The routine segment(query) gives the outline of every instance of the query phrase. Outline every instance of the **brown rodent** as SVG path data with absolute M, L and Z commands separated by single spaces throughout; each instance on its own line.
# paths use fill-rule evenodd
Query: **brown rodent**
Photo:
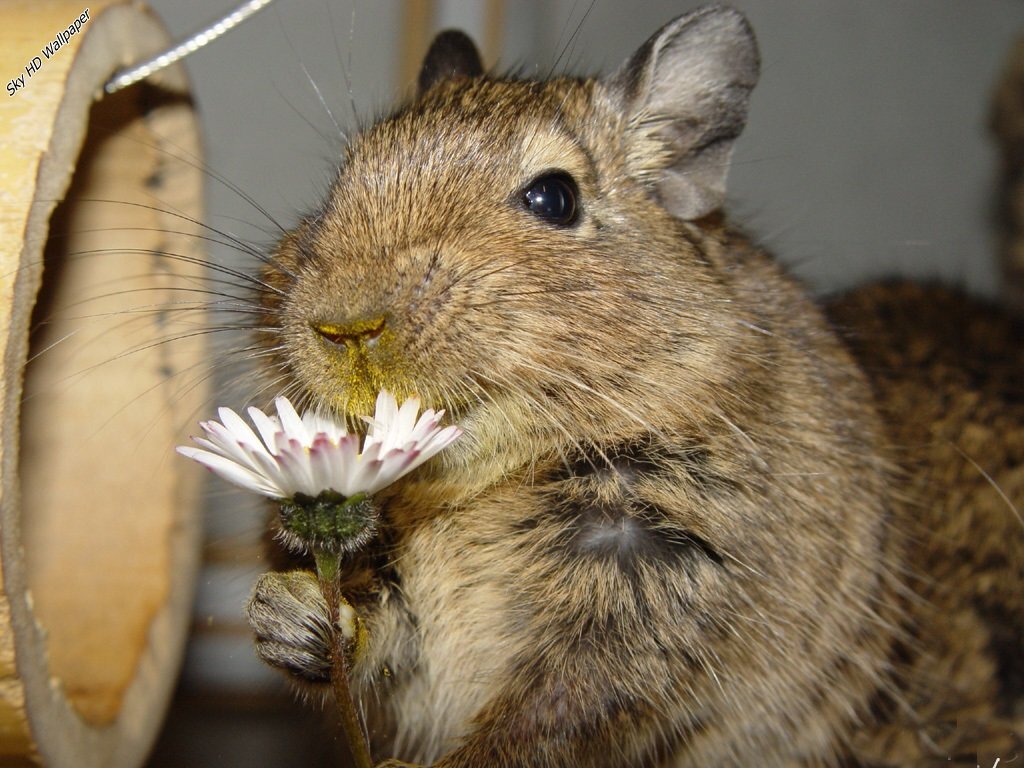
M 455 32 L 442 35 L 428 53 L 415 99 L 352 140 L 327 200 L 282 241 L 265 276 L 268 344 L 288 393 L 338 414 L 366 413 L 381 386 L 445 409 L 467 432 L 450 450 L 380 495 L 381 535 L 352 565 L 346 590 L 368 630 L 368 643 L 351 659 L 378 756 L 450 768 L 488 766 L 927 765 L 1007 761 L 1021 749 L 1022 618 L 1024 614 L 1024 468 L 1024 405 L 1019 331 L 994 313 L 937 289 L 876 285 L 823 310 L 768 257 L 729 225 L 721 213 L 730 148 L 743 126 L 759 65 L 754 35 L 738 12 L 715 6 L 684 15 L 659 31 L 611 78 L 534 82 L 484 76 L 472 44 Z M 326 680 L 325 607 L 309 571 L 266 574 L 249 604 L 260 655 L 314 687 Z

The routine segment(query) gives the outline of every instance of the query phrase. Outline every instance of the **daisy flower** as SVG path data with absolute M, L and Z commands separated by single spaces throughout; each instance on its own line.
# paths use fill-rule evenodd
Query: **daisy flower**
M 269 415 L 256 408 L 247 409 L 253 428 L 233 410 L 223 407 L 218 410 L 219 419 L 199 423 L 206 436 L 192 438 L 199 447 L 179 446 L 177 452 L 202 464 L 226 481 L 281 502 L 283 528 L 297 539 L 285 543 L 300 550 L 336 539 L 338 548 L 348 551 L 367 538 L 375 521 L 375 513 L 363 503 L 371 496 L 430 459 L 460 436 L 462 430 L 456 426 L 440 427 L 443 411 L 428 410 L 419 416 L 420 399 L 412 396 L 399 406 L 394 396 L 384 390 L 378 395 L 374 417 L 363 419 L 370 425 L 364 439 L 314 410 L 299 415 L 287 397 L 275 399 L 276 415 Z

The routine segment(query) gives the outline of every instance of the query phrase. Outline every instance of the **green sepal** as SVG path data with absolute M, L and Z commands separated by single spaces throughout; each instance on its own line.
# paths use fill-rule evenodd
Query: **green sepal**
M 281 501 L 280 514 L 283 542 L 291 549 L 308 552 L 316 548 L 339 553 L 353 551 L 364 546 L 375 533 L 378 516 L 376 506 L 364 492 L 347 497 L 333 490 L 326 490 L 314 497 L 299 493 L 292 498 Z

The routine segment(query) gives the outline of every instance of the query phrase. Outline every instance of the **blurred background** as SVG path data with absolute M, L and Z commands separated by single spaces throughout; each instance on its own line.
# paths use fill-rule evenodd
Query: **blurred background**
M 896 274 L 954 281 L 981 295 L 998 290 L 992 217 L 998 159 L 987 129 L 990 95 L 1012 43 L 1024 28 L 1024 5 L 1018 0 L 937 3 L 930 0 L 736 0 L 757 31 L 762 51 L 762 80 L 754 95 L 748 129 L 737 145 L 730 181 L 731 214 L 817 292 L 835 291 L 868 279 Z M 362 0 L 278 0 L 274 5 L 187 61 L 205 133 L 208 170 L 208 225 L 266 248 L 273 242 L 274 220 L 287 228 L 324 193 L 344 140 L 341 135 L 367 123 L 412 89 L 420 59 L 436 30 L 460 26 L 478 40 L 487 66 L 529 74 L 609 72 L 667 20 L 698 4 L 661 0 L 627 3 L 610 0 Z M 266 567 L 261 550 L 262 518 L 248 499 L 237 499 L 220 487 L 210 489 L 206 550 L 193 633 L 176 703 L 149 767 L 245 765 L 250 768 L 338 763 L 328 731 L 321 729 L 317 716 L 256 661 L 242 610 L 254 579 Z M 232 9 L 234 0 L 148 0 L 178 39 Z M 211 261 L 254 269 L 231 250 L 212 248 Z

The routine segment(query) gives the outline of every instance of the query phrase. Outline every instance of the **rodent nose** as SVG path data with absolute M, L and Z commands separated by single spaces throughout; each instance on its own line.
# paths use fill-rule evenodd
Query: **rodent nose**
M 343 325 L 326 322 L 312 322 L 311 326 L 314 331 L 327 341 L 338 346 L 344 346 L 353 349 L 360 346 L 374 347 L 385 329 L 385 317 L 381 316 L 368 320 L 362 320 Z

